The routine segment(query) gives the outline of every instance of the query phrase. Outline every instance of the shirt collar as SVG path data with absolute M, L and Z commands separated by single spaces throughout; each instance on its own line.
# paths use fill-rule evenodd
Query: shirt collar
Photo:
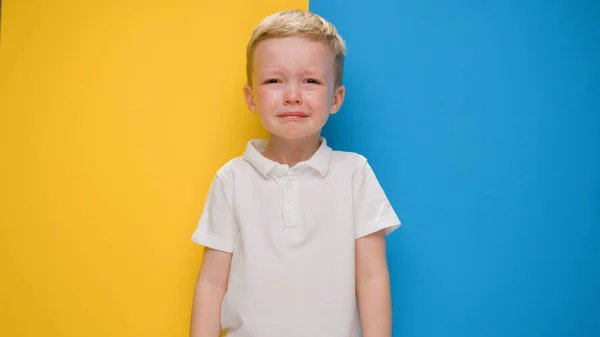
M 280 164 L 265 157 L 262 153 L 266 148 L 268 144 L 268 141 L 264 139 L 252 139 L 247 144 L 243 158 L 253 165 L 263 176 L 267 177 L 270 172 L 277 167 L 286 166 Z M 305 164 L 318 172 L 323 177 L 328 172 L 332 154 L 332 149 L 328 146 L 325 137 L 320 138 L 321 143 L 319 147 L 312 157 L 305 161 L 297 164 Z

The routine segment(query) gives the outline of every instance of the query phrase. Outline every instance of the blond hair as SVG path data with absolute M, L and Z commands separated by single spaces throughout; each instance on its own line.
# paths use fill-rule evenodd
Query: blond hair
M 345 43 L 337 31 L 333 24 L 318 15 L 308 11 L 300 10 L 284 10 L 270 15 L 263 19 L 255 28 L 247 44 L 246 55 L 246 68 L 248 85 L 251 85 L 252 80 L 253 55 L 257 44 L 265 39 L 298 36 L 326 44 L 332 51 L 335 57 L 334 65 L 335 77 L 335 87 L 340 86 L 342 82 L 344 61 L 346 52 L 346 48 Z

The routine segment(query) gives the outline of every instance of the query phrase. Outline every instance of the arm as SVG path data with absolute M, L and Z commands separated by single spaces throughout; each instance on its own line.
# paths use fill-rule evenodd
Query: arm
M 355 244 L 356 246 L 356 287 L 359 311 L 363 333 L 363 337 L 391 337 L 391 300 L 389 276 L 386 257 L 385 232 L 382 230 L 357 239 Z
M 205 248 L 204 256 L 200 271 L 197 280 L 193 299 L 190 337 L 219 337 L 221 330 L 221 306 L 227 287 L 232 254 L 225 252 L 208 248 Z

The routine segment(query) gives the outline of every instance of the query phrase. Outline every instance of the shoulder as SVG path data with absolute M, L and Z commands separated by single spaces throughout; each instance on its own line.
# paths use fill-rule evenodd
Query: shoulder
M 234 180 L 236 175 L 242 170 L 246 168 L 247 163 L 242 156 L 238 156 L 231 159 L 227 161 L 218 168 L 215 174 L 215 179 L 220 180 L 221 183 L 228 184 L 232 184 Z
M 355 152 L 335 150 L 332 153 L 332 160 L 335 162 L 339 162 L 347 165 L 356 166 L 363 166 L 367 162 L 367 158 L 363 155 L 359 153 Z
M 356 152 L 340 151 L 333 151 L 332 160 L 332 166 L 337 175 L 345 176 L 351 181 L 353 185 L 356 185 L 368 183 L 378 184 L 378 180 L 377 175 L 373 167 L 372 167 L 368 157 L 362 154 Z
M 350 173 L 354 175 L 362 171 L 368 164 L 368 160 L 365 156 L 357 152 L 343 151 L 336 150 L 332 152 L 332 165 L 336 170 L 345 171 Z

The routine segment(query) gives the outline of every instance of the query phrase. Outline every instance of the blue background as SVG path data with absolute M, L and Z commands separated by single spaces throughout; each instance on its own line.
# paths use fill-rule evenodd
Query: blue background
M 347 99 L 340 113 L 332 117 L 324 133 L 333 148 L 360 152 L 368 157 L 404 225 L 389 237 L 388 250 L 393 292 L 394 336 L 412 337 L 441 336 L 600 336 L 600 2 L 588 1 L 474 1 L 310 0 L 310 9 L 334 22 L 348 44 L 345 80 Z

